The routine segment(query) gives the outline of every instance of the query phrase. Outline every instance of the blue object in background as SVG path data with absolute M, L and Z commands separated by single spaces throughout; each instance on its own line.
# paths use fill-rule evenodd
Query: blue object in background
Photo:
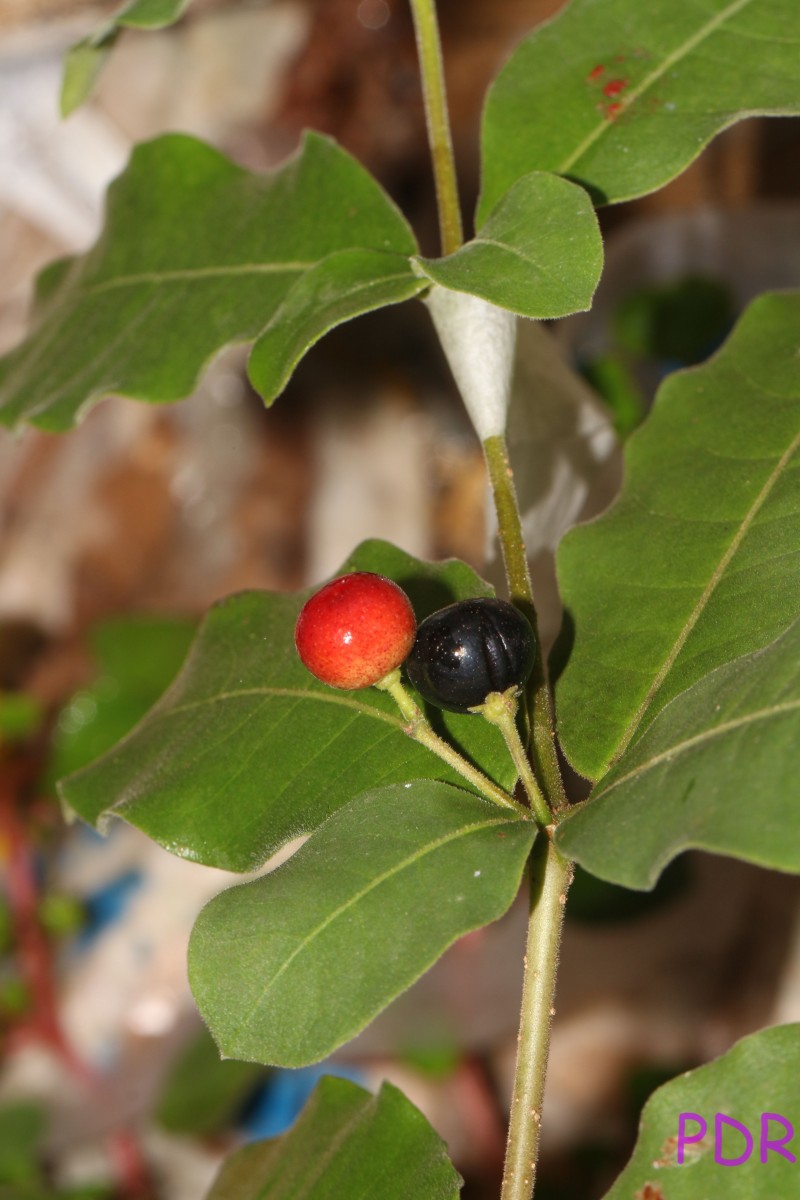
M 87 917 L 86 922 L 78 937 L 76 945 L 79 950 L 86 950 L 107 927 L 117 922 L 123 917 L 132 897 L 145 882 L 145 876 L 140 869 L 130 869 L 87 897 L 85 901 Z
M 318 1081 L 325 1076 L 335 1076 L 365 1086 L 363 1074 L 357 1070 L 343 1065 L 325 1063 L 304 1068 L 276 1070 L 250 1098 L 239 1119 L 238 1128 L 248 1142 L 276 1137 L 287 1131 L 295 1122 Z

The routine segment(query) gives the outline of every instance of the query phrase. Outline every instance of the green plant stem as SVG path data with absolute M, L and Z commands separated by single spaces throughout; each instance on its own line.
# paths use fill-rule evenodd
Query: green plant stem
M 402 684 L 399 669 L 395 669 L 374 686 L 390 694 L 408 723 L 406 733 L 435 754 L 475 787 L 486 797 L 502 807 L 509 808 L 529 820 L 530 814 L 528 809 L 517 801 L 459 754 L 454 748 L 435 733 L 422 711 Z
M 533 1194 L 539 1147 L 542 1108 L 554 1005 L 555 985 L 566 897 L 572 877 L 572 863 L 562 856 L 549 837 L 538 835 L 529 862 L 530 895 L 529 900 L 530 912 L 526 950 L 518 1050 L 501 1200 L 530 1200 Z
M 552 814 L 535 777 L 516 724 L 516 718 L 518 706 L 515 693 L 517 689 L 512 688 L 504 693 L 494 692 L 489 695 L 479 710 L 487 721 L 497 727 L 503 736 L 524 787 L 530 803 L 531 809 L 538 823 L 544 828 L 552 822 Z
M 538 1159 L 541 1119 L 559 951 L 567 892 L 572 876 L 572 864 L 561 855 L 548 835 L 536 838 L 529 862 L 530 891 L 529 918 L 517 1058 L 501 1200 L 530 1200 L 533 1194 Z M 536 638 L 536 657 L 529 687 L 532 765 L 535 781 L 541 783 L 546 804 L 554 813 L 567 805 L 556 751 L 553 707 L 538 632 L 538 625 L 520 515 L 505 436 L 498 435 L 484 440 L 484 449 L 497 515 L 499 534 L 510 597 L 529 619 Z
M 439 219 L 442 255 L 451 254 L 461 246 L 463 237 L 458 191 L 447 106 L 439 32 L 436 13 L 435 0 L 410 0 L 418 52 L 429 142 L 433 164 Z
M 566 800 L 555 745 L 554 714 L 538 631 L 538 624 L 515 486 L 505 436 L 498 435 L 486 439 L 483 445 L 498 521 L 498 531 L 511 600 L 524 612 L 532 627 L 536 642 L 536 656 L 529 686 L 533 760 L 546 800 L 555 812 L 566 806 Z

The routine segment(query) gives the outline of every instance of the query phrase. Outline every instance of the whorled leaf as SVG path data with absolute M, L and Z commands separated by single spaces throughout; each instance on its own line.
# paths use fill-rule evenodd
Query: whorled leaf
M 696 1200 L 700 1197 L 726 1196 L 726 1200 L 793 1200 L 797 1193 L 796 1141 L 791 1140 L 800 1098 L 800 1025 L 794 1024 L 767 1029 L 743 1039 L 717 1060 L 674 1079 L 653 1094 L 643 1110 L 637 1143 L 631 1160 L 604 1200 Z
M 722 350 L 703 367 L 671 376 L 661 388 L 652 414 L 625 446 L 625 480 L 620 498 L 605 516 L 568 534 L 559 548 L 558 568 L 562 594 L 569 616 L 559 651 L 564 656 L 574 635 L 566 668 L 557 686 L 559 729 L 564 749 L 575 768 L 589 778 L 600 779 L 670 700 L 718 667 L 771 643 L 799 616 L 800 507 L 800 294 L 784 293 L 760 298 L 750 306 Z
M 430 280 L 450 289 L 470 293 L 517 314 L 532 318 L 553 318 L 588 309 L 600 276 L 603 258 L 601 236 L 592 204 L 585 191 L 565 180 L 541 171 L 521 177 L 505 194 L 480 227 L 474 239 L 449 256 L 441 259 L 416 258 L 417 264 Z
M 192 934 L 189 951 L 189 977 L 195 1000 L 223 1055 L 289 1067 L 318 1062 L 365 1027 L 383 1008 L 428 969 L 459 936 L 499 918 L 512 903 L 535 832 L 535 825 L 476 795 L 442 782 L 419 780 L 363 792 L 331 816 L 283 866 L 264 876 L 219 894 L 200 913 Z
M 634 888 L 650 888 L 666 864 L 684 849 L 697 848 L 729 855 L 776 869 L 800 873 L 800 809 L 798 805 L 800 770 L 800 620 L 770 646 L 717 669 L 671 701 L 594 790 L 590 799 L 561 822 L 556 838 L 562 850 L 595 875 Z
M 478 212 L 479 224 L 516 180 L 534 170 L 550 171 L 582 183 L 599 202 L 617 202 L 645 194 L 667 183 L 692 161 L 715 134 L 746 115 L 800 113 L 800 77 L 796 69 L 800 40 L 795 0 L 677 0 L 655 5 L 635 0 L 573 0 L 555 19 L 534 32 L 517 48 L 489 91 L 482 128 L 483 188 Z
M 51 266 L 40 279 L 32 336 L 0 361 L 0 421 L 10 425 L 22 419 L 52 430 L 65 429 L 98 398 L 113 392 L 155 402 L 172 402 L 190 393 L 207 361 L 228 344 L 255 340 L 272 321 L 270 337 L 275 338 L 275 316 L 297 282 L 313 271 L 314 287 L 327 287 L 325 302 L 333 323 L 391 301 L 403 299 L 426 286 L 413 272 L 409 261 L 416 248 L 412 231 L 387 195 L 358 163 L 326 137 L 309 132 L 299 152 L 272 174 L 251 174 L 195 138 L 169 134 L 135 148 L 128 168 L 109 188 L 105 229 L 87 255 Z M 341 266 L 340 250 L 369 250 L 369 255 L 356 256 L 358 289 Z M 290 302 L 284 337 L 297 358 L 298 324 Z M 319 313 L 311 313 L 306 348 L 321 334 Z M 364 287 L 364 262 L 374 271 L 372 290 Z
M 445 1145 L 420 1113 L 392 1084 L 384 1083 L 376 1097 L 348 1081 L 327 1076 L 320 1081 L 293 1129 L 278 1139 L 258 1142 L 239 1150 L 226 1161 L 205 1200 L 352 1200 L 357 1196 L 394 1200 L 457 1200 L 462 1182 L 449 1160 Z
M 60 782 L 59 792 L 68 805 L 87 821 L 103 827 L 112 816 L 122 817 L 174 853 L 210 865 L 241 871 L 253 870 L 290 838 L 308 832 L 366 787 L 427 777 L 462 782 L 459 776 L 406 735 L 402 718 L 388 695 L 371 688 L 352 693 L 332 689 L 314 679 L 299 660 L 294 647 L 294 625 L 308 592 L 292 595 L 251 592 L 233 596 L 210 609 L 182 671 L 166 694 L 129 736 L 92 765 Z M 371 570 L 400 582 L 410 596 L 418 619 L 454 600 L 492 592 L 464 563 L 425 564 L 383 542 L 366 542 L 341 568 Z M 499 732 L 474 715 L 431 713 L 431 719 L 475 762 L 505 788 L 513 785 L 515 774 Z
M 159 29 L 178 21 L 192 0 L 129 0 L 116 14 L 104 22 L 94 32 L 71 47 L 66 57 L 62 85 L 60 105 L 62 116 L 66 117 L 88 98 L 122 28 Z

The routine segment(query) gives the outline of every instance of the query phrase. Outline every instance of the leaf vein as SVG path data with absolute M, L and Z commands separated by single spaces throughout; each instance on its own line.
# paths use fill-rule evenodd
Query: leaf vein
M 702 732 L 675 744 L 635 767 L 610 783 L 607 787 L 601 788 L 592 800 L 606 796 L 617 787 L 696 747 L 739 728 L 743 728 L 753 723 L 800 709 L 800 699 L 775 705 L 749 713 Z
M 658 692 L 690 635 L 706 608 L 709 601 L 731 561 L 739 549 L 748 531 L 800 444 L 800 432 L 794 439 L 777 462 L 740 524 L 727 549 L 715 568 L 696 604 L 678 634 L 667 656 L 635 713 L 611 761 L 617 761 L 629 744 L 654 697 Z

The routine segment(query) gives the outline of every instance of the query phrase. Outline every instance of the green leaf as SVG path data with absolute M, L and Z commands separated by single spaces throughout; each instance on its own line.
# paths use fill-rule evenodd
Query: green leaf
M 0 692 L 0 738 L 11 742 L 22 741 L 31 736 L 42 723 L 44 716 L 42 705 L 34 696 L 20 692 Z
M 562 849 L 594 874 L 630 887 L 651 887 L 666 864 L 683 850 L 691 847 L 722 853 L 781 870 L 800 872 L 800 812 L 797 805 L 797 781 L 800 776 L 800 621 L 771 646 L 719 668 L 674 699 L 598 785 L 588 801 L 559 825 L 558 842 Z
M 66 57 L 60 102 L 61 116 L 67 117 L 86 100 L 92 91 L 120 31 L 124 27 L 144 29 L 159 29 L 176 22 L 188 6 L 191 0 L 130 0 L 117 14 L 105 22 L 94 32 L 71 47 Z
M 348 260 L 358 276 L 356 290 L 336 251 L 363 248 L 373 252 L 367 259 L 376 272 L 376 287 L 399 299 L 427 285 L 413 274 L 409 257 L 416 249 L 413 235 L 401 214 L 368 173 L 329 139 L 309 132 L 299 152 L 272 174 L 252 174 L 201 142 L 185 135 L 167 135 L 135 148 L 128 168 L 109 188 L 105 230 L 87 255 L 50 267 L 38 292 L 34 333 L 0 362 L 0 420 L 10 425 L 23 419 L 53 430 L 65 429 L 96 400 L 111 392 L 156 402 L 172 402 L 190 393 L 207 361 L 228 344 L 253 341 L 271 321 L 270 338 L 277 336 L 275 316 L 294 285 L 313 269 L 316 288 L 327 282 L 326 304 L 334 324 L 369 307 L 363 256 Z M 294 361 L 302 350 L 294 307 L 288 304 L 286 341 Z M 308 326 L 309 345 L 325 326 L 318 318 Z M 397 282 L 405 271 L 408 288 Z
M 569 532 L 559 549 L 558 566 L 562 595 L 570 616 L 563 640 L 574 634 L 572 653 L 557 688 L 560 737 L 574 768 L 591 779 L 600 778 L 673 697 L 719 666 L 768 645 L 798 617 L 798 560 L 800 556 L 800 353 L 800 294 L 764 296 L 752 304 L 721 351 L 703 367 L 671 376 L 661 388 L 652 415 L 625 445 L 626 483 L 616 504 L 600 520 Z
M 461 1180 L 447 1157 L 446 1146 L 417 1109 L 393 1086 L 385 1082 L 375 1097 L 347 1080 L 328 1077 L 321 1079 L 293 1129 L 278 1139 L 256 1143 L 239 1150 L 227 1160 L 205 1200 L 352 1200 L 356 1197 L 378 1197 L 382 1200 L 458 1200 Z
M 268 404 L 282 392 L 300 358 L 325 332 L 357 315 L 410 298 L 425 288 L 428 284 L 409 272 L 407 260 L 399 260 L 382 252 L 362 250 L 344 250 L 331 255 L 301 276 L 259 338 L 250 357 L 248 371 L 253 386 Z
M 800 45 L 795 0 L 675 0 L 654 6 L 637 0 L 574 0 L 556 18 L 533 33 L 517 48 L 489 91 L 482 127 L 483 189 L 478 211 L 480 222 L 518 178 L 536 169 L 567 176 L 585 186 L 601 202 L 616 202 L 640 196 L 667 183 L 693 161 L 715 134 L 745 116 L 800 112 L 800 78 L 796 68 Z
M 603 254 L 601 236 L 592 204 L 585 190 L 553 175 L 537 172 L 521 177 L 504 195 L 482 225 L 475 238 L 453 254 L 443 259 L 416 258 L 416 262 L 430 280 L 453 290 L 470 293 L 517 314 L 532 318 L 553 318 L 588 309 L 602 269 Z
M 111 816 L 123 817 L 176 855 L 240 872 L 254 869 L 289 839 L 308 832 L 366 787 L 427 777 L 461 782 L 460 777 L 404 733 L 404 723 L 389 696 L 372 688 L 354 692 L 338 691 L 316 681 L 300 662 L 294 647 L 294 626 L 310 590 L 293 596 L 251 592 L 232 597 L 211 608 L 182 671 L 165 696 L 130 736 L 92 766 L 60 782 L 61 797 L 85 820 L 103 827 Z M 368 569 L 392 578 L 408 591 L 418 619 L 456 599 L 493 593 L 465 563 L 425 564 L 383 542 L 366 542 L 341 570 Z M 431 714 L 431 720 L 502 786 L 512 787 L 516 774 L 497 730 L 470 714 Z
M 714 1062 L 680 1076 L 657 1090 L 643 1109 L 637 1143 L 631 1160 L 604 1200 L 666 1200 L 697 1200 L 701 1197 L 725 1196 L 727 1200 L 794 1200 L 797 1194 L 796 1140 L 787 1144 L 791 1160 L 763 1144 L 762 1127 L 773 1144 L 788 1133 L 780 1118 L 794 1125 L 800 1099 L 800 1024 L 768 1028 L 741 1041 Z M 715 1138 L 715 1114 L 721 1114 L 746 1126 L 753 1140 L 752 1151 L 744 1163 L 726 1166 L 716 1159 L 734 1160 L 748 1151 L 745 1136 L 733 1125 L 721 1123 L 720 1145 Z M 706 1134 L 694 1142 L 679 1144 L 681 1114 L 697 1114 L 707 1126 Z M 703 1134 L 702 1124 L 684 1117 L 684 1138 Z M 679 1150 L 684 1163 L 678 1164 Z
M 40 1177 L 38 1156 L 45 1128 L 44 1112 L 34 1104 L 20 1102 L 0 1107 L 0 1184 L 34 1184 Z
M 99 675 L 92 684 L 73 695 L 61 713 L 54 732 L 48 776 L 51 781 L 81 769 L 99 757 L 130 731 L 162 694 L 174 677 L 185 657 L 195 630 L 195 622 L 176 618 L 129 616 L 105 621 L 93 631 L 91 641 Z
M 319 1061 L 364 1028 L 372 1018 L 424 973 L 459 936 L 499 918 L 512 902 L 536 830 L 532 822 L 512 816 L 490 802 L 442 782 L 421 780 L 363 792 L 326 821 L 287 863 L 265 876 L 222 893 L 205 906 L 194 928 L 189 949 L 189 978 L 197 1005 L 223 1055 L 285 1066 L 300 1066 Z
M 270 1074 L 260 1065 L 231 1060 L 223 1061 L 209 1033 L 204 1029 L 186 1048 L 172 1068 L 163 1087 L 155 1113 L 155 1120 L 170 1133 L 206 1136 L 220 1132 L 231 1123 L 254 1088 Z

